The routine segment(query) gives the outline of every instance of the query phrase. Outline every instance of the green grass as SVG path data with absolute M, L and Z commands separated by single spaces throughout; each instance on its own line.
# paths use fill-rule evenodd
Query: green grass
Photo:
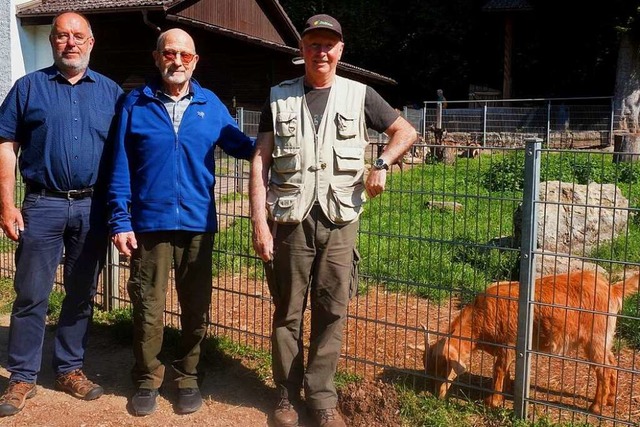
M 216 205 L 221 205 L 226 204 L 232 202 L 239 202 L 244 200 L 248 200 L 248 195 L 247 195 L 243 193 L 231 192 L 220 196 L 219 200 L 216 200 Z
M 0 280 L 0 314 L 7 314 L 11 312 L 12 304 L 15 297 L 15 293 L 13 287 L 13 279 L 1 277 Z
M 362 273 L 372 278 L 374 282 L 385 283 L 389 290 L 404 290 L 436 300 L 448 299 L 451 291 L 473 294 L 492 281 L 518 278 L 519 268 L 518 242 L 509 239 L 514 233 L 513 214 L 521 201 L 524 182 L 524 158 L 521 150 L 507 155 L 484 155 L 474 159 L 459 159 L 453 167 L 439 163 L 416 166 L 407 171 L 390 175 L 385 193 L 369 202 L 362 217 L 359 247 L 363 260 Z M 585 183 L 595 180 L 601 183 L 615 183 L 629 200 L 631 206 L 640 206 L 640 164 L 613 164 L 611 155 L 544 153 L 541 160 L 542 179 Z M 593 256 L 616 261 L 640 262 L 640 220 L 636 215 L 629 225 L 628 234 L 624 232 L 613 242 L 600 244 Z M 443 201 L 460 203 L 460 210 L 429 209 L 427 205 Z
M 440 400 L 429 394 L 417 393 L 412 389 L 401 384 L 396 384 L 400 402 L 403 425 L 414 427 L 448 427 L 452 426 L 459 427 L 588 427 L 588 423 L 575 423 L 569 422 L 555 423 L 545 416 L 537 417 L 534 422 L 516 419 L 512 410 L 504 409 L 492 409 L 480 404 L 460 402 L 455 399 Z

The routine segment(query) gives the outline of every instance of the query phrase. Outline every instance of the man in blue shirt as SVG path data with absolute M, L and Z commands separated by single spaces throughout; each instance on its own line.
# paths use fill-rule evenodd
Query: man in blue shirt
M 94 400 L 103 394 L 103 388 L 87 379 L 82 370 L 88 329 L 92 314 L 98 275 L 103 265 L 108 241 L 105 214 L 105 183 L 102 178 L 103 153 L 109 140 L 109 133 L 118 102 L 124 92 L 115 82 L 89 69 L 88 65 L 94 40 L 89 22 L 85 17 L 76 13 L 66 12 L 54 18 L 50 36 L 54 65 L 28 74 L 17 81 L 0 107 L 0 223 L 5 234 L 17 243 L 15 284 L 16 298 L 13 305 L 9 334 L 7 370 L 11 373 L 9 385 L 0 399 L 0 416 L 15 415 L 25 406 L 25 400 L 35 395 L 37 376 L 40 370 L 48 299 L 64 251 L 64 297 L 54 345 L 53 368 L 56 374 L 55 387 L 83 400 Z M 26 194 L 20 211 L 16 206 L 14 196 L 16 163 L 26 185 Z
M 176 289 L 181 310 L 182 336 L 178 356 L 171 364 L 177 375 L 178 395 L 176 411 L 180 413 L 196 412 L 203 403 L 199 390 L 197 366 L 200 358 L 200 344 L 205 336 L 212 289 L 212 255 L 213 235 L 217 230 L 216 212 L 213 196 L 214 178 L 214 149 L 218 144 L 227 154 L 247 160 L 253 153 L 254 143 L 240 131 L 224 105 L 213 92 L 203 88 L 191 77 L 199 58 L 192 38 L 184 30 L 172 29 L 160 34 L 153 56 L 160 74 L 159 78 L 131 92 L 126 98 L 118 121 L 114 162 L 109 191 L 109 204 L 112 211 L 110 223 L 113 242 L 121 253 L 131 257 L 131 271 L 128 288 L 133 310 L 134 331 L 133 346 L 135 361 L 132 374 L 137 390 L 130 402 L 131 413 L 138 416 L 151 414 L 157 407 L 156 398 L 164 377 L 164 366 L 158 358 L 162 345 L 164 309 L 170 269 L 174 265 Z

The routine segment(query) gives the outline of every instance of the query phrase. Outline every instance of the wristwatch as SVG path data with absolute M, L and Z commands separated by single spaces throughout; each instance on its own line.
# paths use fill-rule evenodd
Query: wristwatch
M 374 168 L 379 170 L 383 169 L 385 170 L 389 170 L 389 165 L 381 158 L 377 158 L 373 164 L 373 166 Z

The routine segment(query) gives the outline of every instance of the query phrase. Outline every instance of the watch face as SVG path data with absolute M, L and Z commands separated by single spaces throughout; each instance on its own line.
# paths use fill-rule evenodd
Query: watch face
M 385 164 L 384 160 L 379 158 L 380 159 L 376 159 L 374 166 L 375 167 L 378 169 L 387 169 L 387 165 Z

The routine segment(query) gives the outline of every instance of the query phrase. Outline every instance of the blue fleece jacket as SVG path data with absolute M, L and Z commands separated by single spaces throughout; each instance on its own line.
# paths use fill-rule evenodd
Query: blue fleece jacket
M 255 142 L 242 133 L 224 105 L 213 92 L 201 87 L 195 80 L 191 80 L 192 99 L 183 116 L 176 136 L 171 119 L 164 105 L 155 95 L 160 86 L 158 81 L 133 90 L 126 98 L 119 118 L 114 153 L 114 160 L 109 189 L 110 225 L 112 234 L 129 231 L 142 232 L 181 230 L 199 232 L 217 232 L 217 222 L 213 188 L 215 183 L 214 168 L 214 149 L 218 144 L 228 155 L 247 160 L 255 149 Z

